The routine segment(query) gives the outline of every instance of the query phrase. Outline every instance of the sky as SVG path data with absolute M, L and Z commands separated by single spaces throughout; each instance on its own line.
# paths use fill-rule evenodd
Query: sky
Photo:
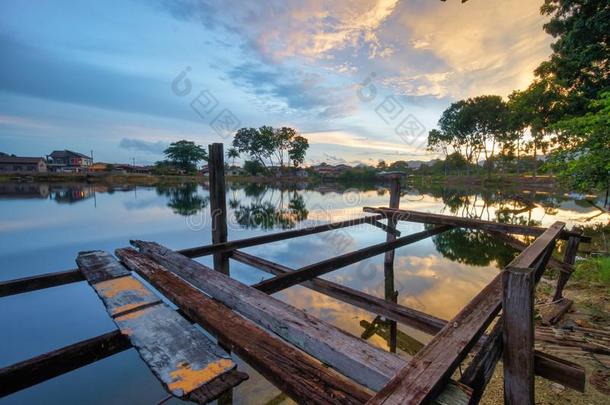
M 471 0 L 463 4 L 458 0 L 289 1 L 113 0 L 99 1 L 79 0 L 29 1 L 4 0 L 0 4 L 0 151 L 25 156 L 44 156 L 56 149 L 69 149 L 93 155 L 96 161 L 148 164 L 163 158 L 162 150 L 171 142 L 186 138 L 203 145 L 223 141 L 227 148 L 237 127 L 293 126 L 311 142 L 305 164 L 321 163 L 374 164 L 379 160 L 430 160 L 437 156 L 425 150 L 427 132 L 435 127 L 443 110 L 458 99 L 484 94 L 508 95 L 512 90 L 526 87 L 533 77 L 532 70 L 550 55 L 551 38 L 541 30 L 547 18 L 539 15 L 539 0 Z

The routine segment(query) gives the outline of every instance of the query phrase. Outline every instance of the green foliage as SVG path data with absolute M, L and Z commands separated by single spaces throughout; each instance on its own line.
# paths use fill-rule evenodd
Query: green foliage
M 576 268 L 572 276 L 573 280 L 584 282 L 603 285 L 608 288 L 610 288 L 610 256 L 598 256 L 596 257 L 591 257 L 584 260 L 580 260 L 576 262 Z
M 177 142 L 171 143 L 169 147 L 164 152 L 169 161 L 173 163 L 177 167 L 189 173 L 196 172 L 197 163 L 201 161 L 207 161 L 208 157 L 207 150 L 191 141 L 182 140 Z
M 543 62 L 535 71 L 536 75 L 541 78 L 555 81 L 560 87 L 566 91 L 570 99 L 571 114 L 582 113 L 586 109 L 587 101 L 598 98 L 600 93 L 610 88 L 610 46 L 610 3 L 606 0 L 545 0 L 540 13 L 551 17 L 550 21 L 544 25 L 544 30 L 557 40 L 552 44 L 553 53 L 548 61 Z
M 371 183 L 375 181 L 377 175 L 377 171 L 374 167 L 368 166 L 362 166 L 360 167 L 354 167 L 350 169 L 343 171 L 339 176 L 339 180 L 345 183 Z
M 268 126 L 263 126 L 257 129 L 255 128 L 242 128 L 237 131 L 234 137 L 233 144 L 234 149 L 239 153 L 244 153 L 249 155 L 251 159 L 260 163 L 265 169 L 269 166 L 277 165 L 283 167 L 287 163 L 291 162 L 296 167 L 304 162 L 306 152 L 309 146 L 307 139 L 299 135 L 295 129 L 287 127 L 275 128 Z
M 243 169 L 250 175 L 255 176 L 264 172 L 265 170 L 264 166 L 260 163 L 257 161 L 253 161 L 249 160 L 244 163 Z
M 556 141 L 561 147 L 554 151 L 546 165 L 551 170 L 565 183 L 577 191 L 587 191 L 595 188 L 608 190 L 610 186 L 610 92 L 602 93 L 599 99 L 591 103 L 589 112 L 580 117 L 564 119 L 553 126 L 557 133 Z

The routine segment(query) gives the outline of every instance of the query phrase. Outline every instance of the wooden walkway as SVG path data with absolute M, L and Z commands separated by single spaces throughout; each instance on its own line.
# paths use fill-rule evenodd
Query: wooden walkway
M 545 229 L 403 210 L 398 207 L 400 191 L 399 175 L 389 176 L 390 207 L 363 209 L 372 216 L 232 241 L 227 240 L 223 153 L 221 143 L 210 146 L 211 169 L 210 186 L 213 244 L 176 251 L 150 241 L 130 241 L 133 247 L 118 249 L 114 255 L 100 251 L 79 253 L 76 269 L 0 283 L 0 297 L 86 280 L 92 286 L 118 330 L 0 369 L 0 396 L 7 395 L 133 347 L 170 395 L 202 404 L 229 392 L 248 377 L 236 369 L 231 352 L 240 357 L 288 396 L 300 403 L 327 404 L 478 404 L 498 361 L 504 361 L 505 403 L 534 404 L 533 377 L 538 375 L 577 390 L 584 389 L 584 370 L 578 365 L 536 349 L 559 340 L 552 329 L 534 329 L 533 316 L 534 287 L 548 266 L 561 273 L 555 296 L 558 301 L 571 273 L 578 244 L 589 239 L 567 229 L 560 221 Z M 443 320 L 397 303 L 394 288 L 394 250 L 456 227 L 476 229 L 491 233 L 521 253 L 451 320 Z M 244 248 L 364 224 L 386 232 L 387 241 L 296 269 L 245 253 Z M 295 285 L 300 285 L 378 315 L 372 322 L 362 321 L 362 337 L 356 337 L 270 295 Z M 383 253 L 384 257 L 385 300 L 320 278 L 319 276 Z M 230 277 L 230 259 L 270 273 L 273 277 L 250 287 Z M 434 225 L 425 231 L 403 236 L 395 228 L 400 220 Z M 400 323 L 434 336 L 426 346 L 397 329 Z M 388 342 L 391 353 L 373 346 L 365 340 L 376 333 Z M 563 261 L 551 257 L 558 239 L 569 243 Z M 192 259 L 212 254 L 214 269 Z M 510 235 L 524 235 L 537 237 L 530 246 Z M 392 353 L 398 347 L 414 356 L 409 361 Z M 602 335 L 590 349 L 601 350 L 608 338 Z M 213 341 L 193 325 L 198 324 L 217 340 Z M 142 279 L 153 285 L 162 297 L 146 287 Z M 179 307 L 176 312 L 164 303 L 164 298 Z M 463 371 L 459 380 L 453 379 L 459 366 Z M 562 338 L 568 345 L 579 337 Z

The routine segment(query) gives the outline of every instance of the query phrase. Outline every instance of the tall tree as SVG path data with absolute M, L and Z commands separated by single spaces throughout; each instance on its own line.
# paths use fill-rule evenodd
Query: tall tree
M 163 152 L 166 156 L 175 166 L 188 172 L 192 172 L 196 170 L 197 163 L 201 161 L 208 161 L 208 156 L 207 152 L 202 146 L 198 145 L 191 141 L 181 140 L 170 144 L 171 145 Z
M 278 129 L 268 126 L 263 126 L 257 129 L 255 128 L 242 128 L 237 131 L 234 137 L 233 144 L 234 149 L 239 153 L 246 153 L 254 160 L 258 162 L 266 169 L 270 166 L 276 165 L 283 167 L 289 160 L 296 166 L 303 163 L 306 152 L 309 146 L 307 139 L 298 134 L 296 130 L 292 128 L 284 127 Z
M 554 81 L 565 90 L 570 101 L 570 113 L 576 114 L 585 112 L 590 101 L 599 97 L 600 93 L 610 88 L 610 3 L 606 0 L 545 0 L 540 13 L 551 17 L 550 21 L 544 25 L 544 30 L 557 40 L 551 45 L 553 53 L 548 61 L 542 62 L 535 72 L 540 79 Z
M 227 150 L 227 158 L 232 159 L 232 166 L 235 166 L 235 160 L 237 157 L 238 159 L 240 155 L 237 149 L 236 149 L 232 147 Z

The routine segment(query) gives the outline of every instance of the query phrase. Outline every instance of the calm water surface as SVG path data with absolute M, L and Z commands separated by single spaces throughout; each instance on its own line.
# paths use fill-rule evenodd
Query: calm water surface
M 73 268 L 78 251 L 100 249 L 110 251 L 128 245 L 130 239 L 152 240 L 175 249 L 211 244 L 207 188 L 197 185 L 152 187 L 39 184 L 0 184 L 0 281 Z M 449 320 L 514 257 L 514 251 L 494 241 L 483 233 L 455 230 L 396 250 L 395 271 L 398 302 Z M 85 282 L 0 299 L 0 367 L 116 329 L 100 301 Z M 229 240 L 322 223 L 360 217 L 364 206 L 388 206 L 389 195 L 383 185 L 363 190 L 327 187 L 305 190 L 294 188 L 281 189 L 258 185 L 234 186 L 226 193 L 230 214 Z M 545 193 L 446 189 L 424 190 L 408 189 L 401 198 L 401 208 L 517 223 L 547 226 L 557 220 L 566 221 L 568 226 L 608 224 L 610 217 L 588 202 L 572 196 Z M 132 349 L 2 399 L 0 404 L 154 404 L 168 396 Z M 386 240 L 385 232 L 370 225 L 355 227 L 244 249 L 255 255 L 295 268 Z M 382 328 L 373 333 L 362 334 L 375 318 L 373 314 L 304 288 L 296 286 L 274 295 L 388 351 L 387 337 Z M 383 259 L 382 255 L 325 275 L 324 278 L 383 298 Z M 234 390 L 233 402 L 259 404 L 289 402 L 272 385 L 237 358 L 240 369 L 250 374 L 250 379 Z M 398 354 L 408 359 L 417 345 L 431 340 L 429 335 L 400 325 Z M 245 284 L 253 284 L 272 276 L 247 266 L 231 261 L 231 275 Z M 423 225 L 402 222 L 398 226 L 403 235 L 424 230 Z M 211 258 L 197 259 L 211 266 Z

